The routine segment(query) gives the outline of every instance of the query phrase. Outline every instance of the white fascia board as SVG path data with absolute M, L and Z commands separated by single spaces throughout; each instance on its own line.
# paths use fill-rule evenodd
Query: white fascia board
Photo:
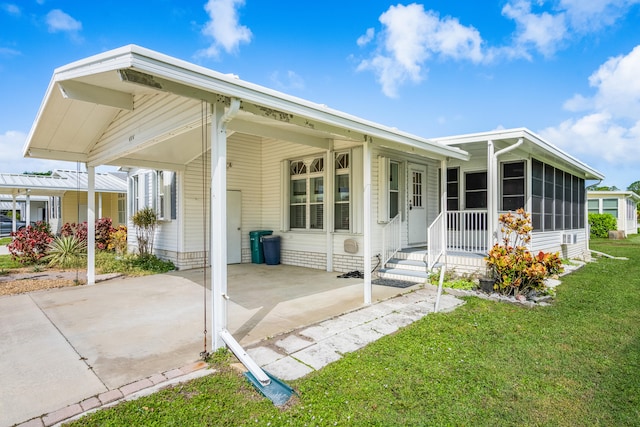
M 526 128 L 514 128 L 516 129 L 499 130 L 472 134 L 468 134 L 438 138 L 434 138 L 435 141 L 448 145 L 463 145 L 478 142 L 485 142 L 491 140 L 500 140 L 524 138 L 528 142 L 549 153 L 553 156 L 577 168 L 587 175 L 589 179 L 604 179 L 604 175 L 567 153 L 542 138 Z
M 468 160 L 468 154 L 457 147 L 447 147 L 427 139 L 408 134 L 331 109 L 326 106 L 291 96 L 192 64 L 150 51 L 145 50 L 146 55 L 133 58 L 132 63 L 132 68 L 163 78 L 188 85 L 196 88 L 234 98 L 324 123 L 341 128 L 361 133 L 371 138 L 379 138 L 426 150 L 432 151 L 436 154 L 464 160 Z
M 615 190 L 617 191 L 593 190 L 589 190 L 591 191 L 587 191 L 587 197 L 595 199 L 600 198 L 614 197 L 619 198 L 629 198 L 635 201 L 640 201 L 640 195 L 630 190 L 624 191 Z

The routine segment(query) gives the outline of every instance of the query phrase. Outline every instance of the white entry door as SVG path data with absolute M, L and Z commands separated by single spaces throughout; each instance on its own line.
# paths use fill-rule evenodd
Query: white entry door
M 409 199 L 408 230 L 408 243 L 411 245 L 426 244 L 427 240 L 427 208 L 426 204 L 427 168 L 425 165 L 413 164 L 409 164 L 409 174 L 408 178 L 409 188 L 408 195 Z
M 228 264 L 234 264 L 241 263 L 242 258 L 241 253 L 241 243 L 242 239 L 241 220 L 242 195 L 241 191 L 227 191 L 227 256 Z

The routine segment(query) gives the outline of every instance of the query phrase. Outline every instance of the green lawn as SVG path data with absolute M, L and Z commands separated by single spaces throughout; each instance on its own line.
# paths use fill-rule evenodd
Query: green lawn
M 628 257 L 629 261 L 602 258 L 563 278 L 553 306 L 532 309 L 473 298 L 467 298 L 467 304 L 451 313 L 431 315 L 346 357 L 302 379 L 290 383 L 301 395 L 287 409 L 278 409 L 257 394 L 240 375 L 228 367 L 229 355 L 219 355 L 214 363 L 221 373 L 182 385 L 84 417 L 72 425 L 108 426 L 137 425 L 231 425 L 236 426 L 263 425 L 366 425 L 565 426 L 627 426 L 640 424 L 640 236 L 622 241 L 597 240 L 592 243 L 592 248 L 609 254 Z

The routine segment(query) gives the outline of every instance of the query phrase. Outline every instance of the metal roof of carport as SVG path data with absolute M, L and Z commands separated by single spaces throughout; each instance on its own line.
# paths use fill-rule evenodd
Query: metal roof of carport
M 30 195 L 43 195 L 47 196 L 56 195 L 61 195 L 68 191 L 87 191 L 88 185 L 88 177 L 86 172 L 81 172 L 66 170 L 54 170 L 51 176 L 43 175 L 4 173 L 0 173 L 0 192 L 5 192 L 11 194 L 26 194 L 28 190 Z M 99 193 L 127 193 L 127 185 L 125 180 L 110 173 L 95 173 L 95 191 Z
M 224 102 L 228 104 L 231 98 L 241 99 L 239 114 L 228 125 L 228 130 L 279 139 L 330 149 L 332 139 L 362 142 L 366 141 L 427 157 L 469 159 L 465 151 L 372 122 L 314 103 L 247 82 L 230 75 L 224 74 L 134 45 L 130 45 L 81 60 L 56 69 L 24 147 L 25 157 L 43 158 L 84 162 L 90 166 L 109 165 L 150 167 L 179 170 L 201 153 L 199 144 L 184 144 L 190 138 L 200 141 L 201 101 L 209 103 Z M 173 114 L 160 123 L 148 124 L 154 116 L 143 114 L 145 105 L 153 104 L 156 109 L 170 106 Z M 126 123 L 121 130 L 112 125 L 117 118 Z

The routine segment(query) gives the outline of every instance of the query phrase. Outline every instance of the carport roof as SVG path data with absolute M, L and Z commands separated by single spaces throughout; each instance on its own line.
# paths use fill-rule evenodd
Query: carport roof
M 60 195 L 67 191 L 87 191 L 88 185 L 88 175 L 85 171 L 79 173 L 75 171 L 65 170 L 55 170 L 51 176 L 26 174 L 0 173 L 0 192 L 5 192 L 11 194 L 25 194 L 28 192 L 33 195 Z M 127 193 L 127 185 L 125 180 L 111 173 L 95 173 L 95 191 L 106 193 Z
M 24 147 L 24 157 L 86 162 L 89 166 L 109 165 L 147 167 L 159 169 L 180 170 L 202 152 L 200 145 L 186 143 L 200 138 L 202 103 L 228 105 L 233 98 L 241 100 L 240 112 L 226 127 L 229 131 L 285 140 L 325 149 L 331 148 L 331 140 L 365 141 L 419 155 L 442 159 L 447 157 L 469 159 L 465 151 L 372 122 L 314 103 L 244 81 L 235 76 L 221 73 L 134 45 L 129 45 L 66 65 L 55 70 L 44 98 Z

